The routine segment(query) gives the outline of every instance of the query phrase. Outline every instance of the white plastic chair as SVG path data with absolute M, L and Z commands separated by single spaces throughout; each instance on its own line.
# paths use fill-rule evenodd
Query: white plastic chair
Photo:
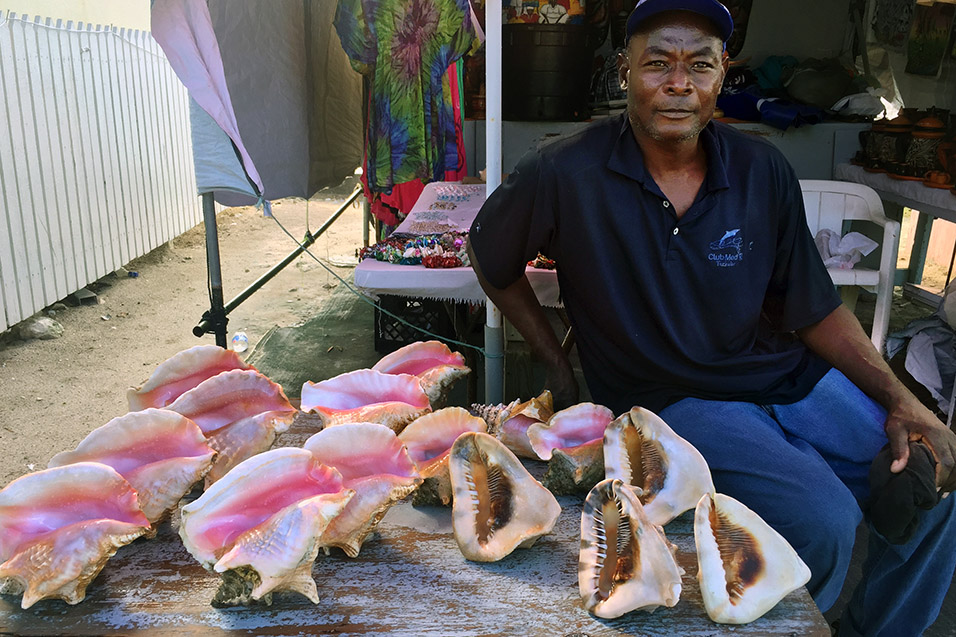
M 800 180 L 808 223 L 814 237 L 820 229 L 826 228 L 843 235 L 845 222 L 858 220 L 871 222 L 883 227 L 883 237 L 880 243 L 880 269 L 876 270 L 857 266 L 852 269 L 829 268 L 828 271 L 835 285 L 840 287 L 840 292 L 844 302 L 852 311 L 855 306 L 860 286 L 876 294 L 876 302 L 871 339 L 877 350 L 882 354 L 887 332 L 893 295 L 893 287 L 899 247 L 900 223 L 885 217 L 882 201 L 874 189 L 861 184 L 839 181 L 817 180 Z

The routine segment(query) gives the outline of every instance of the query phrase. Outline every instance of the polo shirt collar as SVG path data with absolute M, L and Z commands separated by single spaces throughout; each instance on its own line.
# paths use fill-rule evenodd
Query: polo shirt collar
M 634 137 L 627 113 L 622 116 L 622 123 L 617 141 L 612 149 L 607 165 L 609 169 L 639 182 L 646 187 L 654 181 L 646 171 L 642 152 Z M 710 192 L 729 188 L 725 159 L 721 151 L 721 146 L 715 123 L 710 121 L 700 135 L 708 160 L 708 170 L 704 185 L 703 191 Z

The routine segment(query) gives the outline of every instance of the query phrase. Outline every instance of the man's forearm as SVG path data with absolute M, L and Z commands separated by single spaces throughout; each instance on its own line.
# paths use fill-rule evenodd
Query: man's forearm
M 476 259 L 469 245 L 469 254 L 472 265 L 483 290 L 489 298 L 525 339 L 535 356 L 546 366 L 549 386 L 554 396 L 556 408 L 568 406 L 577 401 L 577 387 L 573 383 L 573 374 L 569 360 L 562 348 L 526 276 L 522 275 L 520 279 L 503 289 L 495 287 L 484 276 Z
M 904 402 L 918 401 L 903 385 L 889 367 L 879 352 L 875 349 L 856 318 L 845 305 L 841 305 L 820 322 L 797 331 L 798 335 L 808 347 L 835 367 L 865 393 L 889 410 Z

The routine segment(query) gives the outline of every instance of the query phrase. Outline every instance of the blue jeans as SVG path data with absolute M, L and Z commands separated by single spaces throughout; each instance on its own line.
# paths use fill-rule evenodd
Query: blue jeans
M 826 612 L 838 599 L 851 557 L 857 527 L 864 516 L 860 504 L 869 493 L 868 474 L 872 460 L 887 441 L 884 431 L 885 410 L 864 394 L 841 373 L 832 369 L 802 401 L 788 405 L 758 406 L 750 403 L 715 401 L 688 398 L 671 405 L 658 414 L 681 436 L 693 444 L 703 455 L 710 466 L 716 490 L 744 502 L 786 538 L 813 572 L 807 587 L 819 607 Z M 870 527 L 868 554 L 863 567 L 863 577 L 841 619 L 840 635 L 893 636 L 920 635 L 936 619 L 956 568 L 955 496 L 946 499 L 929 511 L 923 511 L 913 539 L 902 545 L 891 545 Z

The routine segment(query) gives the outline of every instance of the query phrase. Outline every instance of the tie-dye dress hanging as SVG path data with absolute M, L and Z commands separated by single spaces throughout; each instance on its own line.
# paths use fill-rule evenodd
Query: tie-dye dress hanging
M 471 50 L 478 42 L 468 0 L 339 0 L 333 23 L 354 69 L 370 78 L 369 122 L 366 133 L 367 181 L 371 191 L 389 193 L 394 185 L 418 179 L 426 183 L 442 179 L 446 170 L 458 167 L 454 117 L 446 72 L 449 66 Z

